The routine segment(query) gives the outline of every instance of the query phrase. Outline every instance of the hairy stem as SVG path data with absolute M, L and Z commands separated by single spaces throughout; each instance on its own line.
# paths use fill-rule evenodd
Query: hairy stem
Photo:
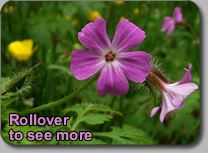
M 85 89 L 93 82 L 98 78 L 99 73 L 98 73 L 85 84 L 80 88 L 74 92 L 63 98 L 53 102 L 40 106 L 24 111 L 19 113 L 21 115 L 25 115 L 31 113 L 39 112 L 40 111 L 54 107 L 62 104 L 66 102 L 71 99 L 77 95 L 82 91 Z

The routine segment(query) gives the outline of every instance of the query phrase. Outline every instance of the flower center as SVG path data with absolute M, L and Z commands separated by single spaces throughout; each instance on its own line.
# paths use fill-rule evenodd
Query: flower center
M 105 55 L 106 61 L 108 62 L 109 61 L 113 61 L 115 56 L 116 55 L 111 52 L 113 51 L 111 51 Z

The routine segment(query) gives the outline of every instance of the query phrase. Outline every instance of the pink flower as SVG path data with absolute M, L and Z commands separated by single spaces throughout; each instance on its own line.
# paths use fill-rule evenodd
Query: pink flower
M 187 71 L 181 81 L 171 84 L 167 84 L 161 80 L 159 79 L 164 87 L 164 89 L 160 89 L 160 91 L 162 95 L 162 101 L 160 106 L 153 109 L 151 113 L 151 117 L 155 115 L 159 110 L 161 107 L 160 121 L 163 122 L 164 120 L 166 115 L 171 111 L 176 110 L 174 109 L 183 107 L 183 100 L 190 94 L 195 90 L 199 88 L 198 87 L 197 85 L 193 83 L 189 83 L 191 79 L 191 73 L 190 73 L 192 66 L 193 65 L 189 64 L 189 69 L 184 69 Z
M 161 31 L 166 31 L 164 30 L 168 29 L 167 35 L 171 35 L 173 31 L 175 28 L 175 24 L 181 22 L 182 20 L 182 16 L 183 16 L 181 12 L 181 8 L 179 7 L 177 7 L 174 9 L 173 18 L 168 16 L 164 17 L 164 23 L 162 28 Z
M 112 44 L 107 36 L 106 29 L 106 24 L 105 20 L 101 18 L 97 18 L 94 23 L 90 23 L 86 25 L 78 35 L 79 41 L 87 48 L 92 51 L 80 50 L 76 50 L 72 52 L 71 61 L 71 71 L 74 76 L 79 80 L 83 80 L 88 78 L 92 76 L 99 71 L 101 71 L 100 75 L 97 82 L 97 91 L 99 95 L 108 94 L 116 95 L 125 94 L 128 92 L 129 86 L 127 78 L 135 82 L 144 82 L 146 76 L 150 73 L 151 66 L 149 62 L 152 56 L 142 51 L 137 51 L 127 52 L 132 48 L 137 46 L 144 40 L 145 36 L 145 32 L 138 27 L 132 23 L 125 19 L 119 22 L 118 26 L 113 39 Z

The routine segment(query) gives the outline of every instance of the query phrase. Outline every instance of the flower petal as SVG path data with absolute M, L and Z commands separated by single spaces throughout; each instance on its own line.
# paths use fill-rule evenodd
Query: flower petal
M 11 42 L 8 46 L 8 50 L 14 58 L 15 58 L 20 61 L 25 61 L 29 59 L 33 53 L 32 49 L 33 45 L 33 41 L 31 40 L 24 40 L 22 41 L 17 41 Z
M 176 22 L 180 22 L 181 21 L 183 16 L 181 12 L 181 8 L 180 7 L 176 7 L 174 10 L 173 16 L 175 21 Z
M 184 84 L 179 84 L 181 85 L 174 84 L 174 85 L 172 84 L 168 85 L 167 83 L 166 87 L 165 85 L 166 89 L 171 96 L 171 101 L 173 105 L 177 107 L 181 105 L 182 104 L 184 99 L 195 90 L 199 88 L 198 87 L 196 84 L 192 83 L 186 83 Z
M 152 117 L 159 111 L 161 107 L 155 107 L 151 112 L 151 117 Z
M 115 61 L 115 62 L 110 63 L 105 66 L 102 70 L 98 80 L 97 83 L 97 90 L 99 95 L 108 94 L 114 95 L 118 95 L 123 94 L 123 95 L 127 93 L 129 88 L 129 85 L 127 80 L 119 65 L 119 63 Z
M 81 32 L 78 33 L 78 37 L 80 41 L 83 45 L 89 49 L 90 49 L 95 52 L 101 54 L 103 54 L 103 52 L 108 51 L 111 47 L 111 43 L 107 35 L 106 30 L 106 24 L 105 20 L 101 18 L 97 18 L 93 24 L 92 22 L 88 24 L 83 28 Z
M 104 66 L 105 62 L 105 61 L 100 60 L 100 57 L 93 52 L 82 50 L 76 50 L 72 52 L 71 61 L 71 66 L 70 68 L 73 75 L 79 80 L 83 80 L 88 78 L 95 74 L 97 72 Z
M 168 29 L 167 36 L 168 34 L 168 36 L 172 34 L 172 33 L 175 28 L 175 23 L 171 23 Z
M 145 32 L 138 27 L 134 24 L 130 22 L 126 19 L 122 19 L 124 20 L 120 21 L 117 27 L 112 43 L 112 47 L 113 51 L 118 52 L 125 52 L 139 45 L 144 39 L 146 37 Z
M 171 97 L 166 93 L 163 92 L 162 102 L 161 106 L 162 108 L 160 116 L 160 121 L 163 122 L 167 114 L 172 111 L 175 110 L 176 106 L 175 108 L 171 101 L 171 98 L 173 97 Z
M 33 40 L 31 39 L 26 39 L 28 40 L 24 40 L 23 39 L 22 44 L 28 51 L 32 51 L 33 45 Z
M 131 80 L 135 82 L 143 82 L 145 81 L 145 77 L 149 74 L 151 67 L 150 62 L 150 58 L 151 60 L 152 56 L 142 51 L 135 51 L 131 52 L 123 52 L 118 54 L 119 61 L 121 64 L 122 69 L 126 77 L 127 77 Z
M 182 79 L 178 84 L 182 84 L 190 82 L 192 77 L 191 78 L 191 73 L 192 65 L 190 62 L 188 66 L 189 66 L 189 67 L 188 71 L 186 68 L 185 70 L 187 71 L 183 78 Z
M 170 17 L 166 16 L 165 18 L 164 16 L 164 23 L 162 28 L 161 31 L 165 31 L 169 26 L 171 23 L 173 19 Z
M 181 103 L 181 105 L 176 107 L 177 108 L 182 108 L 184 105 L 184 103 Z

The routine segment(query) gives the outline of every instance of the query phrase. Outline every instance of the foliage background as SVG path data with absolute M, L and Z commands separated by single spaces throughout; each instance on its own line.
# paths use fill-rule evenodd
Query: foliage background
M 12 77 L 12 72 L 17 72 L 26 67 L 32 67 L 40 61 L 43 63 L 35 69 L 32 89 L 30 94 L 19 93 L 9 95 L 8 97 L 2 96 L 1 100 L 13 101 L 4 109 L 20 112 L 27 109 L 45 104 L 59 99 L 67 95 L 82 86 L 87 80 L 79 81 L 71 75 L 70 68 L 70 56 L 72 51 L 79 48 L 84 48 L 78 40 L 77 34 L 86 24 L 90 22 L 87 15 L 89 11 L 98 11 L 107 23 L 107 32 L 110 39 L 112 40 L 117 25 L 121 17 L 125 17 L 145 31 L 147 36 L 143 42 L 133 50 L 142 50 L 152 55 L 154 59 L 162 61 L 162 67 L 167 77 L 172 80 L 177 81 L 181 79 L 185 73 L 183 68 L 187 68 L 189 63 L 193 63 L 192 74 L 192 82 L 200 85 L 200 49 L 189 31 L 184 27 L 177 25 L 172 35 L 168 37 L 165 32 L 160 32 L 163 22 L 164 16 L 171 16 L 175 7 L 178 6 L 182 8 L 183 18 L 188 21 L 197 37 L 200 38 L 200 20 L 199 11 L 196 5 L 191 2 L 142 2 L 136 1 L 128 2 L 118 5 L 110 1 L 105 1 L 93 2 L 89 1 L 63 2 L 42 2 L 38 1 L 34 2 L 25 2 L 9 2 L 4 5 L 1 12 L 1 92 Z M 146 141 L 140 141 L 134 140 L 135 144 L 188 144 L 193 142 L 197 139 L 200 128 L 200 91 L 198 90 L 193 93 L 184 100 L 184 107 L 171 112 L 166 118 L 165 123 L 160 123 L 159 118 L 159 113 L 151 119 L 149 114 L 154 106 L 154 99 L 148 91 L 139 87 L 139 85 L 129 81 L 130 85 L 130 91 L 124 96 L 114 96 L 108 95 L 102 96 L 98 96 L 96 92 L 96 81 L 86 90 L 68 102 L 54 108 L 45 110 L 38 113 L 39 116 L 58 116 L 67 108 L 71 109 L 78 104 L 87 105 L 91 104 L 109 106 L 114 110 L 122 113 L 123 116 L 115 116 L 98 124 L 95 121 L 93 125 L 82 122 L 76 130 L 89 129 L 94 132 L 100 132 L 102 133 L 112 131 L 111 127 L 124 127 L 131 132 L 131 126 L 138 129 L 137 133 L 144 132 Z M 10 55 L 7 49 L 9 43 L 16 40 L 23 40 L 26 39 L 33 39 L 34 43 L 40 47 L 27 62 L 19 62 Z M 6 118 L 2 120 L 2 135 L 6 141 L 8 141 L 7 132 L 10 128 L 7 123 L 7 119 L 2 113 L 1 116 Z M 101 138 L 98 136 L 93 144 L 105 142 L 108 144 L 116 144 L 115 140 L 110 140 L 106 138 Z M 31 129 L 35 131 L 48 129 L 46 127 L 25 127 L 21 129 L 27 131 Z M 35 144 L 49 143 L 47 142 L 29 142 L 26 140 L 19 142 L 8 142 L 18 144 L 26 144 L 30 143 Z M 160 105 L 160 94 L 157 92 L 157 104 Z M 139 13 L 135 16 L 134 12 L 135 7 L 139 9 Z M 71 111 L 70 115 L 76 118 L 76 114 Z M 13 7 L 8 13 L 4 8 L 10 8 Z M 57 144 L 51 140 L 50 144 Z

